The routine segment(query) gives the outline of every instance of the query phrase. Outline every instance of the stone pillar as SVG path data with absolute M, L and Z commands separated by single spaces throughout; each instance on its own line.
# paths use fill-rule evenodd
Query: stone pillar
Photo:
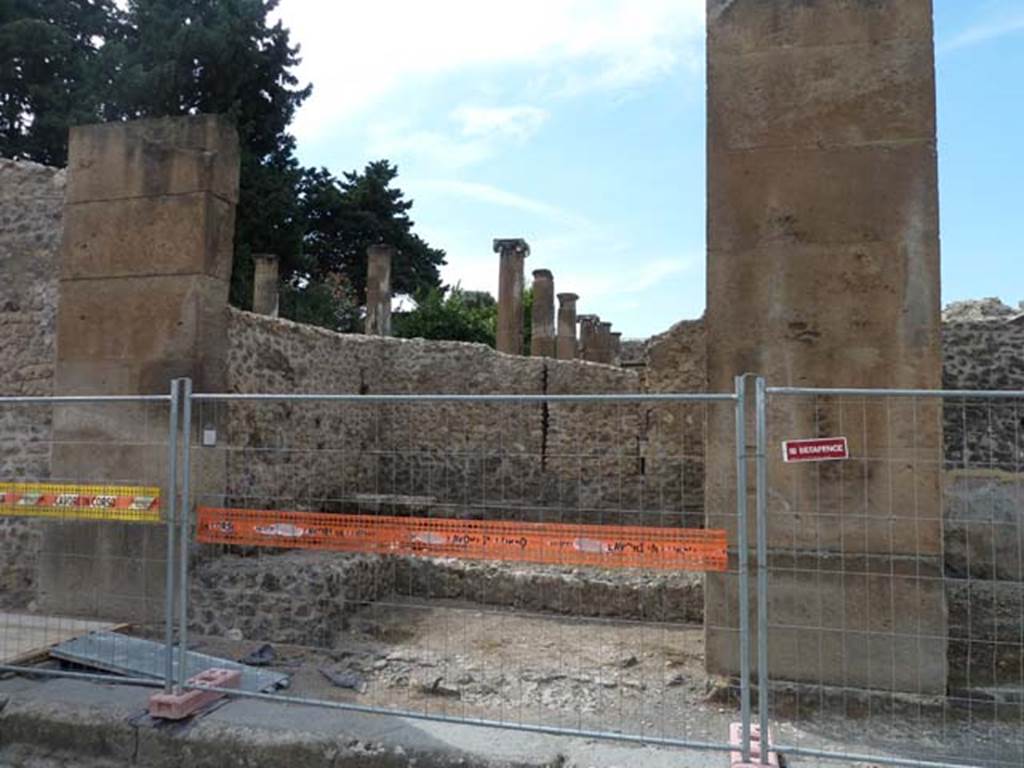
M 275 317 L 279 316 L 279 264 L 277 256 L 270 254 L 253 254 L 254 266 L 253 313 Z
M 192 377 L 196 391 L 223 391 L 226 383 L 227 305 L 239 171 L 238 140 L 232 124 L 210 115 L 76 127 L 71 129 L 56 335 L 55 393 L 59 395 L 116 394 L 167 394 L 172 377 Z M 162 617 L 166 536 L 163 526 L 110 522 L 58 521 L 45 529 L 40 561 L 39 602 L 49 612 L 137 620 Z M 111 483 L 163 487 L 162 503 L 166 505 L 167 405 L 120 403 L 55 406 L 51 463 L 54 480 L 81 483 Z M 210 503 L 224 487 L 223 462 L 207 461 L 194 451 L 193 488 Z
M 614 365 L 621 365 L 621 346 L 622 332 L 613 332 L 611 335 L 610 358 L 610 363 Z
M 941 384 L 939 258 L 934 60 L 931 0 L 796 3 L 791 0 L 707 0 L 708 160 L 707 378 L 710 392 L 733 391 L 733 376 L 750 371 L 764 375 L 774 385 L 936 389 Z M 771 617 L 770 674 L 778 680 L 942 695 L 946 689 L 946 619 L 942 586 L 941 431 L 938 408 L 927 402 L 844 404 L 835 399 L 773 398 L 770 414 L 768 518 Z M 708 526 L 735 530 L 733 418 L 728 408 L 709 411 L 706 501 Z M 710 573 L 707 582 L 707 667 L 714 674 L 735 675 L 739 669 L 734 578 Z M 780 439 L 847 435 L 853 455 L 870 459 L 827 465 L 782 465 Z M 792 489 L 804 489 L 798 504 Z
M 548 270 L 542 269 L 533 271 L 533 293 L 531 335 L 531 355 L 537 357 L 545 357 L 554 358 L 556 354 L 554 291 L 553 274 Z
M 365 333 L 369 335 L 391 336 L 391 273 L 393 258 L 396 248 L 388 245 L 372 245 L 367 250 L 368 261 L 367 278 L 367 296 Z
M 576 310 L 578 295 L 571 293 L 559 293 L 557 297 L 559 302 L 558 315 L 557 344 L 557 359 L 568 360 L 576 359 L 578 353 L 576 325 L 577 321 Z
M 598 322 L 594 337 L 596 350 L 595 357 L 595 361 L 605 364 L 610 364 L 611 360 L 611 332 L 612 322 Z
M 522 355 L 524 328 L 523 304 L 524 260 L 531 252 L 528 245 L 524 239 L 494 239 L 493 250 L 500 254 L 498 310 L 496 345 L 498 351 L 518 355 Z
M 580 344 L 579 355 L 584 361 L 597 362 L 599 353 L 597 334 L 600 318 L 596 315 L 579 315 L 580 331 Z

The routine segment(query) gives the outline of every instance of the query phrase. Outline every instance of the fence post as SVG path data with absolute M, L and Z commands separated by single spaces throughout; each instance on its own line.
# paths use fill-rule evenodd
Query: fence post
M 174 597 L 174 572 L 177 475 L 177 438 L 179 411 L 179 379 L 172 379 L 170 386 L 170 400 L 168 432 L 168 477 L 165 519 L 167 540 L 165 574 L 165 692 L 171 692 L 173 683 Z
M 736 469 L 737 526 L 739 613 L 740 694 L 741 706 L 741 747 L 742 761 L 747 764 L 750 760 L 751 742 L 750 639 L 749 581 L 749 564 L 747 476 L 746 415 L 746 377 L 741 375 L 735 377 L 735 430 L 737 465 Z
M 756 377 L 756 538 L 758 572 L 757 576 L 758 684 L 759 739 L 760 743 L 759 757 L 761 765 L 767 765 L 769 756 L 769 740 L 768 723 L 769 717 L 768 658 L 767 531 L 767 396 L 765 378 Z
M 188 582 L 189 526 L 191 511 L 190 470 L 191 417 L 192 403 L 192 380 L 185 377 L 182 381 L 183 389 L 183 408 L 182 431 L 183 436 L 182 457 L 182 481 L 180 510 L 178 587 L 179 609 L 179 662 L 177 692 L 183 691 L 187 676 L 187 661 Z

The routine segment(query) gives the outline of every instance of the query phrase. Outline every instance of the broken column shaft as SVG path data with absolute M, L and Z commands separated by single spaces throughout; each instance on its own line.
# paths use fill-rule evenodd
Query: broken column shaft
M 253 304 L 252 309 L 253 313 L 277 317 L 279 313 L 279 264 L 277 256 L 270 254 L 253 254 L 254 265 Z
M 554 293 L 554 283 L 552 273 L 548 270 L 542 269 L 533 271 L 533 293 L 531 339 L 531 355 L 535 357 L 545 357 L 554 358 L 556 354 Z
M 597 346 L 597 361 L 609 365 L 612 361 L 612 339 L 611 334 L 612 322 L 599 322 L 596 334 Z
M 367 297 L 365 331 L 366 335 L 391 336 L 391 271 L 395 247 L 387 245 L 372 245 L 367 248 L 368 263 L 367 272 Z
M 597 339 L 598 323 L 601 321 L 597 315 L 579 315 L 580 333 L 580 342 L 579 355 L 582 359 L 587 361 L 596 362 L 598 352 Z
M 577 321 L 576 310 L 578 295 L 571 293 L 559 293 L 557 297 L 559 302 L 558 315 L 557 344 L 557 355 L 558 359 L 568 360 L 575 359 L 578 353 L 577 348 L 577 338 L 576 325 Z

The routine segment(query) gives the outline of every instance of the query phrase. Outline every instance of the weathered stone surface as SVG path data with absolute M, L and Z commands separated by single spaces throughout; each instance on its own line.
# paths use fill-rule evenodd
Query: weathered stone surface
M 734 376 L 755 371 L 777 386 L 909 387 L 938 388 L 940 381 L 938 208 L 931 0 L 891 0 L 835 2 L 712 0 L 708 4 L 708 236 L 707 382 L 710 391 L 732 391 Z M 827 399 L 775 398 L 770 403 L 768 445 L 797 437 L 850 436 L 854 461 L 827 466 L 784 466 L 777 451 L 769 452 L 768 545 L 775 551 L 819 563 L 834 555 L 941 556 L 941 418 L 939 405 L 915 403 L 894 410 Z M 815 682 L 933 692 L 945 689 L 944 594 L 938 586 L 901 605 L 911 623 L 918 617 L 931 631 L 884 649 L 893 674 L 877 676 L 865 656 L 849 648 L 847 670 L 824 658 Z M 713 411 L 708 426 L 706 506 L 708 524 L 735 531 L 735 495 L 726 479 L 735 463 L 732 413 Z M 855 601 L 859 586 L 845 582 L 808 581 L 783 571 L 774 575 L 773 600 L 834 604 Z M 806 680 L 799 664 L 803 648 L 825 647 L 831 640 L 827 630 L 801 626 L 790 660 L 779 660 L 774 676 Z M 707 628 L 708 669 L 736 671 L 731 625 Z M 725 602 L 729 579 L 716 576 L 708 579 L 708 613 Z M 924 667 L 917 662 L 917 639 L 935 644 L 929 656 L 941 660 Z
M 225 412 L 231 492 L 250 506 L 265 504 L 340 511 L 358 509 L 365 493 L 418 499 L 416 511 L 447 516 L 668 524 L 683 508 L 677 448 L 642 464 L 636 449 L 644 421 L 637 404 L 489 403 L 230 403 Z M 294 391 L 340 393 L 569 394 L 639 391 L 637 375 L 607 366 L 504 355 L 481 345 L 338 334 L 232 310 L 229 314 L 229 388 L 234 391 Z
M 111 362 L 128 364 L 144 375 L 147 367 L 165 360 L 183 361 L 189 367 L 178 375 L 185 375 L 196 367 L 192 361 L 197 355 L 197 344 L 222 346 L 224 338 L 224 312 L 227 300 L 227 281 L 196 275 L 174 275 L 157 277 L 126 277 L 115 280 L 65 280 L 61 287 L 61 308 L 58 316 L 59 362 Z M 64 392 L 77 391 L 80 372 L 73 378 L 66 376 L 58 364 L 57 386 Z M 167 392 L 169 379 L 164 378 L 152 383 L 160 394 Z M 154 390 L 134 389 L 110 394 L 152 394 Z
M 233 629 L 248 639 L 332 648 L 335 635 L 343 629 L 345 618 L 366 603 L 375 601 L 392 593 L 394 585 L 390 571 L 379 557 L 312 552 L 262 553 L 257 558 L 226 555 L 201 557 L 195 565 L 190 583 L 190 630 L 207 636 L 224 637 Z
M 1024 656 L 1020 653 L 1024 642 L 1024 585 L 1020 580 L 1011 581 L 948 579 L 945 584 L 949 609 L 949 664 L 951 688 L 973 690 L 1002 686 L 1019 690 L 1024 672 Z
M 499 287 L 496 344 L 498 351 L 516 355 L 522 354 L 523 348 L 524 318 L 523 311 L 523 281 L 524 259 L 529 256 L 530 248 L 524 239 L 496 239 L 493 244 L 493 250 L 499 254 Z
M 935 312 L 933 324 L 938 325 L 939 295 L 936 284 L 926 276 L 939 264 L 936 243 L 938 224 L 936 154 L 934 145 L 921 141 L 895 145 L 842 147 L 828 150 L 790 146 L 752 151 L 731 152 L 714 142 L 709 149 L 709 164 L 718 171 L 708 177 L 709 269 L 720 259 L 732 259 L 732 270 L 749 269 L 749 280 L 760 280 L 767 290 L 774 263 L 761 257 L 756 249 L 784 246 L 816 247 L 843 251 L 847 246 L 868 245 L 896 250 L 883 266 L 909 271 L 924 284 L 899 285 L 911 295 L 922 291 L 924 303 Z M 715 328 L 718 312 L 733 307 L 711 292 L 708 305 L 709 331 Z M 819 264 L 827 264 L 826 252 L 820 254 Z
M 769 663 L 772 679 L 855 688 L 876 688 L 933 695 L 946 693 L 946 617 L 941 566 L 937 558 L 843 557 L 821 555 L 771 556 L 770 560 L 769 593 Z M 738 667 L 738 578 L 733 574 L 708 574 L 706 585 L 708 596 L 705 613 L 709 673 L 732 674 Z M 752 648 L 756 648 L 756 609 L 751 605 Z M 752 663 L 756 670 L 756 654 L 752 654 Z M 751 595 L 756 586 L 751 576 Z
M 900 40 L 860 45 L 858 57 L 846 47 L 784 48 L 754 55 L 716 56 L 710 76 L 719 84 L 719 90 L 709 107 L 709 130 L 721 138 L 718 146 L 733 150 L 767 147 L 813 146 L 822 147 L 917 141 L 934 133 L 932 104 L 934 92 L 931 40 Z
M 396 250 L 393 246 L 376 245 L 368 247 L 367 256 L 368 260 L 367 275 L 367 309 L 365 329 L 368 335 L 391 336 L 391 306 L 392 298 L 391 275 L 393 258 Z
M 559 304 L 557 315 L 557 337 L 556 346 L 558 359 L 565 360 L 575 360 L 578 354 L 577 343 L 577 312 L 576 308 L 579 295 L 572 293 L 559 293 L 557 296 Z
M 254 254 L 253 305 L 253 312 L 274 317 L 278 316 L 279 310 L 279 261 L 276 255 L 269 254 Z
M 239 164 L 237 132 L 229 121 L 219 115 L 202 115 L 181 119 L 158 119 L 80 126 L 71 128 L 68 165 L 69 177 L 67 200 L 69 204 L 94 201 L 109 201 L 126 198 L 170 196 L 200 192 L 214 195 L 232 203 L 237 203 Z
M 701 623 L 703 619 L 703 577 L 699 573 L 678 572 L 610 571 L 593 568 L 562 568 L 527 564 L 479 562 L 450 559 L 418 558 L 390 558 L 388 568 L 393 571 L 393 583 L 397 594 L 404 596 L 468 600 L 478 604 L 511 607 L 527 611 L 665 622 Z
M 531 324 L 531 343 L 530 352 L 532 356 L 552 358 L 556 357 L 555 300 L 553 274 L 548 270 L 534 270 L 533 275 L 533 296 Z
M 238 146 L 234 128 L 218 117 L 194 117 L 73 128 L 70 136 L 68 198 L 65 220 L 57 327 L 55 392 L 59 394 L 167 394 L 171 376 L 190 376 L 199 390 L 218 391 L 225 385 L 225 326 L 238 169 Z M 164 529 L 90 521 L 71 528 L 56 522 L 45 529 L 40 560 L 40 598 L 43 609 L 57 613 L 78 612 L 90 604 L 96 615 L 123 620 L 149 620 L 162 616 Z M 98 418 L 94 406 L 63 406 L 53 428 L 52 476 L 72 482 L 166 485 L 166 411 L 151 422 L 149 410 L 130 403 L 106 418 Z M 197 456 L 193 493 L 216 500 L 223 491 L 223 456 Z M 130 554 L 152 536 L 157 540 L 157 559 Z M 92 555 L 79 554 L 79 542 L 90 541 Z M 166 250 L 171 243 L 186 253 L 179 257 Z M 169 254 L 169 264 L 151 265 L 164 254 Z M 165 430 L 153 439 L 154 423 Z
M 915 0 L 911 2 L 880 0 L 770 0 L 708 0 L 708 46 L 720 54 L 745 53 L 782 48 L 797 48 L 835 46 L 902 40 L 931 40 L 933 36 L 932 23 L 932 9 L 930 0 Z
M 5 269 L 0 284 L 0 392 L 4 395 L 50 395 L 53 389 L 57 278 L 57 258 L 63 223 L 63 205 L 66 175 L 64 171 L 31 163 L 0 159 L 0 261 Z M 0 477 L 8 481 L 47 480 L 50 476 L 51 408 L 42 405 L 0 408 Z M 26 518 L 0 517 L 0 606 L 22 608 L 34 599 L 37 578 L 36 561 L 42 537 L 40 522 Z
M 113 278 L 204 274 L 225 281 L 230 279 L 234 217 L 234 205 L 218 197 L 201 192 L 167 196 L 151 196 L 112 200 L 85 201 L 70 205 L 64 236 L 65 248 L 60 270 L 62 279 L 91 278 L 106 280 Z

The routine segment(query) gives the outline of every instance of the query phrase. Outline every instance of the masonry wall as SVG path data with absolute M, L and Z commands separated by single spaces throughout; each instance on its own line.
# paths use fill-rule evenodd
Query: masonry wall
M 489 518 L 676 524 L 691 501 L 682 482 L 688 460 L 680 440 L 660 441 L 652 437 L 659 419 L 658 410 L 638 404 L 456 403 L 267 403 L 224 403 L 199 414 L 200 421 L 223 421 L 228 428 L 216 450 L 226 451 L 229 470 L 228 497 L 232 504 L 260 507 L 367 511 Z M 340 334 L 230 309 L 229 324 L 228 389 L 234 392 L 312 392 L 362 394 L 585 394 L 641 391 L 640 377 L 632 371 L 591 363 L 502 355 L 482 345 Z M 677 433 L 686 420 L 682 407 L 675 407 Z M 695 441 L 702 435 L 700 422 L 692 419 Z
M 1024 674 L 1024 661 L 1019 652 L 1024 633 L 1021 618 L 1024 614 L 1024 483 L 1024 406 L 1018 401 L 965 400 L 944 403 L 945 470 L 944 475 L 944 553 L 950 620 L 950 685 L 955 688 L 1018 684 Z M 946 321 L 943 330 L 944 358 L 943 387 L 960 390 L 981 389 L 1024 390 L 1024 315 L 1014 315 L 1007 307 L 1007 315 L 967 321 Z
M 57 286 L 57 257 L 62 233 L 65 171 L 32 163 L 0 159 L 0 262 L 3 266 L 3 278 L 0 282 L 0 394 L 35 396 L 52 394 Z M 4 481 L 48 479 L 52 410 L 39 406 L 0 407 L 0 476 Z M 0 516 L 0 606 L 27 603 L 34 592 L 36 580 L 35 560 L 42 540 L 38 521 Z

